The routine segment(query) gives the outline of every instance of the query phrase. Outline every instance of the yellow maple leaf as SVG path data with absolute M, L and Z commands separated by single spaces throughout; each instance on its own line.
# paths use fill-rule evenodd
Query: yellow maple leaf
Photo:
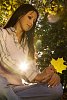
M 56 60 L 52 58 L 51 63 L 57 71 L 57 72 L 62 73 L 62 71 L 66 69 L 67 67 L 67 66 L 63 64 L 64 62 L 63 58 L 59 58 Z

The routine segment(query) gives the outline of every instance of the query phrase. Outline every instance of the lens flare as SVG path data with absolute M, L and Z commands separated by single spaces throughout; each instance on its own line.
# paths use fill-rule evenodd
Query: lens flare
M 23 62 L 19 65 L 19 69 L 23 71 L 26 71 L 28 68 L 28 62 L 25 61 Z

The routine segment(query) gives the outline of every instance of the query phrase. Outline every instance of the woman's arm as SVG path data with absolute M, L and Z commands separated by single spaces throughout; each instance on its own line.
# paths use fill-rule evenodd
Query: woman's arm
M 3 30 L 4 29 L 0 28 L 0 67 L 1 65 L 0 70 L 0 74 L 8 79 L 8 80 L 12 85 L 12 83 L 17 84 L 21 84 L 21 78 L 19 77 L 17 68 L 16 64 L 10 56 L 7 50 L 6 45 L 6 40 L 7 34 L 3 32 Z M 11 45 L 11 44 L 10 43 L 10 45 Z

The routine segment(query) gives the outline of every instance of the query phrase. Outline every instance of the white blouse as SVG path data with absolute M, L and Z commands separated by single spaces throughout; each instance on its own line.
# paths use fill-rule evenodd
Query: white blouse
M 28 58 L 28 48 L 26 44 L 25 46 L 23 42 L 20 43 L 22 44 L 19 44 L 18 40 L 15 33 L 15 29 L 11 27 L 6 29 L 0 28 L 0 62 L 3 67 L 7 70 L 13 72 L 11 73 L 15 73 L 18 74 L 22 76 L 22 78 L 26 78 L 25 79 L 30 81 L 31 82 L 36 76 L 39 72 L 39 71 L 36 66 L 36 63 L 33 61 L 32 60 L 30 61 L 26 58 Z M 23 48 L 24 45 L 24 50 Z

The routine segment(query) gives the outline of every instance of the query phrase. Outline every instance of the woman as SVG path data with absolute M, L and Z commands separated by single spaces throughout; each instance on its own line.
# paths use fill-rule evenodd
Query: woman
M 36 23 L 38 17 L 38 13 L 37 11 L 32 5 L 28 4 L 24 4 L 17 8 L 17 9 L 11 17 L 8 22 L 4 28 L 0 28 L 0 84 L 1 90 L 0 94 L 1 100 L 2 100 L 3 97 L 3 100 L 45 100 L 57 100 L 61 97 L 62 93 L 62 87 L 60 83 L 60 79 L 56 74 L 54 68 L 50 66 L 51 67 L 49 67 L 41 73 L 37 68 L 36 65 L 34 58 L 34 53 L 33 38 L 33 34 Z M 48 85 L 49 85 L 54 86 L 52 85 L 56 86 L 52 88 L 50 87 L 48 88 Z M 54 77 L 55 79 L 53 82 Z M 57 86 L 55 85 L 60 84 Z M 48 84 L 47 86 L 47 82 Z M 56 75 L 56 78 L 55 77 Z

